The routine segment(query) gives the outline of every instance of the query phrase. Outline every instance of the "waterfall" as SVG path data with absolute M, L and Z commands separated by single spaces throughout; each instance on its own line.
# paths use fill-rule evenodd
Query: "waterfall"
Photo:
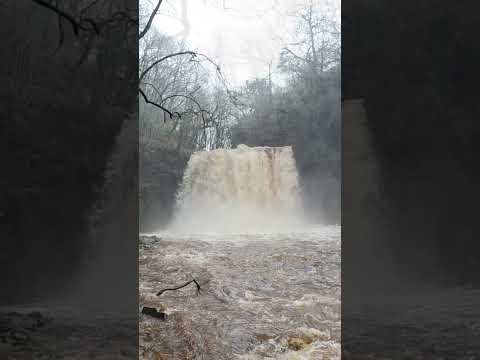
M 240 144 L 236 149 L 221 149 L 197 152 L 192 155 L 187 165 L 182 184 L 176 198 L 176 212 L 170 228 L 177 231 L 198 232 L 223 232 L 278 231 L 289 230 L 294 227 L 302 226 L 303 220 L 297 169 L 291 147 L 250 147 Z

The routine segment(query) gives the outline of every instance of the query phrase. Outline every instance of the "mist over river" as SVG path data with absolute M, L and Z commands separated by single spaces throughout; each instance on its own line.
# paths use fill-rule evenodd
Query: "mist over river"
M 280 147 L 252 147 L 240 145 L 233 149 L 218 149 L 211 151 L 198 151 L 191 156 L 184 174 L 182 183 L 177 195 L 177 203 L 173 221 L 168 228 L 173 231 L 202 233 L 209 232 L 233 233 L 237 232 L 288 231 L 305 227 L 297 170 L 292 148 L 288 146 Z
M 304 219 L 295 160 L 291 147 L 251 147 L 240 145 L 234 149 L 221 149 L 197 152 L 190 157 L 178 195 L 175 219 L 169 227 L 155 234 L 140 235 L 140 306 L 154 307 L 165 313 L 167 318 L 160 320 L 147 315 L 140 315 L 140 355 L 142 359 L 324 359 L 340 359 L 340 226 L 309 226 Z M 156 295 L 161 290 L 179 286 L 193 279 L 202 287 L 199 293 L 194 283 L 186 287 Z

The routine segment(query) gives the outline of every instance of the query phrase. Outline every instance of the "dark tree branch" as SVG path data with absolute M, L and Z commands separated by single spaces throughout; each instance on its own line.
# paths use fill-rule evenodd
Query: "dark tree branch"
M 201 105 L 197 100 L 190 96 L 181 94 L 175 94 L 169 96 L 162 100 L 162 103 L 170 98 L 181 97 L 191 101 L 196 104 L 199 110 L 197 111 L 190 111 L 191 114 L 196 115 L 200 115 L 202 119 L 203 126 L 202 127 L 203 131 L 214 126 L 209 124 L 213 124 L 216 128 L 218 125 L 213 116 L 213 114 L 217 111 L 218 107 L 218 103 L 216 109 L 215 109 L 212 114 L 209 110 L 203 109 Z M 206 114 L 208 117 L 207 119 L 205 116 Z M 186 114 L 187 112 L 183 113 Z
M 188 112 L 182 112 L 175 120 L 174 125 L 170 131 L 169 131 L 168 135 L 171 135 L 176 129 L 179 123 L 179 121 L 178 121 L 181 117 L 182 116 L 190 113 L 194 115 L 198 115 L 200 113 L 191 111 L 190 112 L 186 111 Z M 207 111 L 202 109 L 201 108 L 198 102 L 194 99 L 193 99 L 191 95 L 192 95 L 201 88 L 200 86 L 195 89 L 191 91 L 188 95 L 178 95 L 179 96 L 184 97 L 190 99 L 195 102 L 200 109 L 200 111 Z M 162 93 L 161 95 L 159 91 L 153 84 L 145 82 L 144 84 L 147 85 L 151 86 L 155 92 L 156 92 L 160 99 L 162 98 Z M 170 98 L 176 97 L 177 95 L 172 95 L 162 100 L 162 102 Z
M 196 52 L 190 51 L 180 51 L 182 52 L 173 53 L 165 56 L 155 61 L 149 66 L 141 73 L 139 81 L 141 82 L 150 70 L 160 63 L 170 58 L 178 56 L 187 55 L 191 55 L 192 57 L 193 58 L 198 55 Z
M 148 85 L 149 86 L 153 89 L 160 99 L 162 98 L 162 94 L 160 92 L 157 88 L 157 87 L 152 84 L 148 82 L 144 82 L 144 85 Z
M 79 33 L 79 29 L 80 29 L 88 31 L 89 29 L 84 27 L 79 23 L 77 21 L 74 17 L 55 6 L 43 0 L 31 0 L 34 2 L 41 6 L 42 6 L 54 12 L 59 16 L 69 21 L 76 36 L 77 34 L 77 37 Z
M 155 17 L 163 0 L 159 0 L 155 8 L 151 14 L 147 23 L 144 29 L 140 32 L 139 37 L 139 39 L 143 38 L 146 34 L 150 28 Z
M 139 88 L 139 92 L 142 96 L 146 103 L 149 104 L 153 105 L 159 108 L 168 114 L 171 119 L 172 119 L 174 115 L 178 115 L 178 117 L 182 117 L 181 116 L 179 113 L 175 113 L 170 111 L 161 105 L 155 102 L 149 100 L 145 93 Z
M 83 22 L 89 23 L 94 31 L 97 35 L 100 35 L 100 30 L 99 25 L 96 24 L 93 20 L 89 19 L 84 19 Z
M 175 291 L 187 286 L 192 283 L 195 283 L 197 288 L 197 292 L 200 293 L 201 289 L 201 288 L 198 282 L 194 279 L 191 280 L 180 286 L 173 288 L 168 288 L 160 290 L 157 294 L 157 296 L 159 296 L 163 294 L 164 292 L 169 291 Z
M 177 97 L 181 97 L 191 101 L 196 104 L 199 109 L 199 110 L 204 112 L 209 113 L 208 110 L 203 109 L 201 105 L 197 100 L 190 96 L 181 94 L 174 94 L 162 99 L 162 103 L 169 99 Z
M 216 63 L 211 58 L 204 54 L 191 51 L 181 51 L 175 53 L 169 54 L 155 61 L 144 70 L 140 75 L 139 81 L 141 82 L 149 72 L 156 66 L 162 62 L 168 59 L 173 57 L 187 55 L 191 55 L 191 60 L 200 57 L 204 59 L 208 62 L 214 66 L 219 78 L 221 81 L 232 103 L 238 108 L 238 98 L 231 92 L 227 83 L 222 73 L 220 66 Z
M 153 103 L 154 105 L 158 105 L 162 104 L 168 100 L 173 98 L 180 97 L 188 100 L 194 103 L 198 107 L 198 111 L 191 111 L 183 112 L 182 114 L 178 113 L 172 113 L 174 114 L 178 114 L 178 118 L 182 117 L 181 116 L 189 113 L 195 115 L 199 115 L 202 117 L 203 127 L 201 128 L 205 129 L 211 127 L 207 124 L 212 123 L 216 126 L 216 122 L 212 116 L 213 115 L 209 110 L 203 109 L 201 105 L 197 100 L 192 97 L 188 95 L 180 94 L 174 94 L 162 99 L 160 104 L 156 103 Z M 158 95 L 160 95 L 158 91 L 154 85 L 149 83 L 144 84 L 151 86 Z M 205 115 L 209 116 L 209 119 L 205 119 Z M 175 130 L 175 126 L 171 132 L 171 133 Z M 148 102 L 152 104 L 149 100 Z M 214 112 L 217 110 L 215 108 Z
M 100 35 L 101 29 L 104 26 L 114 22 L 125 20 L 131 23 L 138 24 L 138 21 L 137 21 L 124 12 L 118 11 L 112 14 L 110 18 L 99 21 L 95 21 L 89 18 L 83 18 L 86 8 L 80 12 L 80 17 L 76 18 L 70 14 L 62 10 L 56 5 L 54 5 L 44 0 L 31 0 L 35 3 L 55 13 L 59 16 L 59 20 L 64 19 L 68 21 L 71 25 L 74 33 L 78 37 L 80 30 L 91 32 L 95 32 L 95 34 Z M 63 41 L 63 29 L 60 36 L 60 45 Z M 91 7 L 97 1 L 93 1 L 87 8 Z
M 99 26 L 103 27 L 104 26 L 110 23 L 115 23 L 113 22 L 120 21 L 125 20 L 125 21 L 135 25 L 138 25 L 138 20 L 136 20 L 123 11 L 117 11 L 111 15 L 109 19 L 106 19 L 99 23 Z M 86 20 L 84 21 L 88 20 L 90 19 L 84 19 Z
M 81 14 L 83 14 L 87 12 L 90 8 L 98 2 L 98 0 L 93 0 L 91 3 L 86 6 L 81 10 Z
M 64 33 L 62 17 L 59 14 L 58 19 L 58 26 L 59 38 L 59 42 L 57 47 L 54 52 L 54 55 L 60 49 L 63 44 L 64 40 Z

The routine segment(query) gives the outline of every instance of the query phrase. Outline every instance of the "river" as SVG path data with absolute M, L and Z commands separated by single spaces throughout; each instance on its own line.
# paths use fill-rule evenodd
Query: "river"
M 140 281 L 139 286 L 140 306 L 156 307 L 167 314 L 166 320 L 162 320 L 140 314 L 140 359 L 252 359 L 340 359 L 340 226 L 318 226 L 299 231 L 263 233 L 259 232 L 227 234 L 217 233 L 191 234 L 171 233 L 145 234 L 140 236 Z M 194 283 L 177 291 L 168 291 L 159 296 L 155 296 L 159 290 L 180 285 L 194 278 L 199 282 L 202 291 L 198 294 Z

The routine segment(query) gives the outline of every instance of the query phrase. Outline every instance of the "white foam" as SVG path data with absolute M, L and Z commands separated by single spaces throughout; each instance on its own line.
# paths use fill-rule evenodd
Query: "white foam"
M 228 233 L 243 233 L 247 231 L 262 232 L 275 232 L 303 228 L 305 224 L 300 198 L 298 175 L 291 147 L 251 147 L 240 145 L 235 149 L 219 149 L 212 151 L 203 151 L 194 153 L 189 160 L 177 198 L 177 207 L 174 220 L 168 229 L 173 232 L 186 232 L 209 233 L 213 232 Z

